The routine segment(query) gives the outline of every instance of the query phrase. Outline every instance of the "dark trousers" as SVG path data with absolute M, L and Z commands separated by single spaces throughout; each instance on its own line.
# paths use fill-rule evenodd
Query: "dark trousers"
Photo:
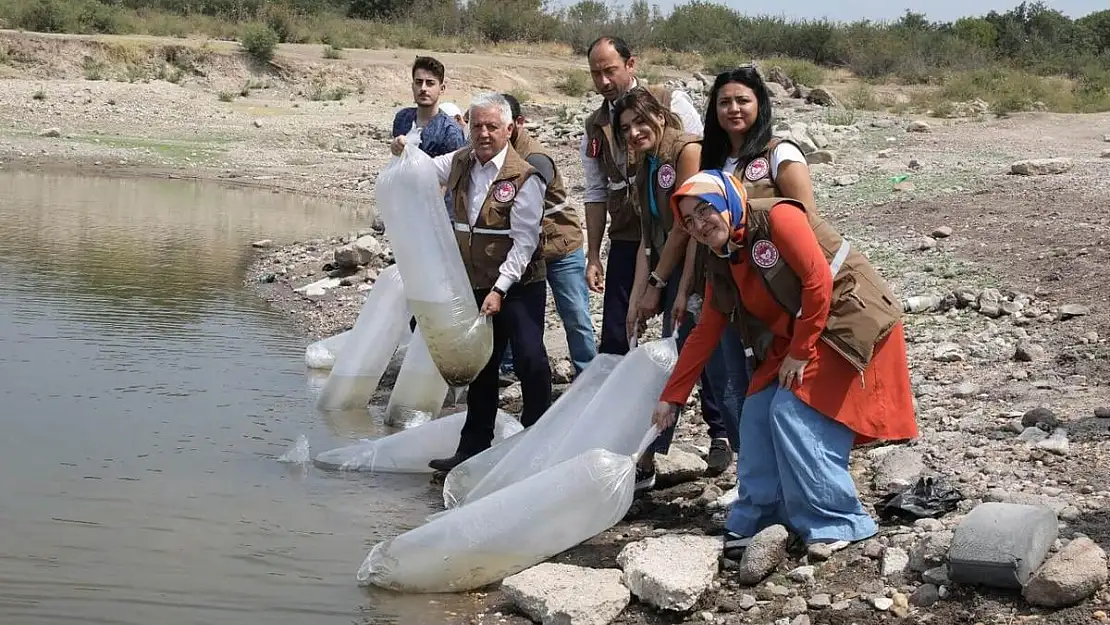
M 606 267 L 605 288 L 603 303 L 603 314 L 600 343 L 598 353 L 625 355 L 629 350 L 626 325 L 630 296 L 634 281 L 639 241 L 623 241 L 611 240 Z
M 499 376 L 500 364 L 507 345 L 512 340 L 515 373 L 520 381 L 523 398 L 521 422 L 526 428 L 535 423 L 550 405 L 552 391 L 550 366 L 543 339 L 546 298 L 546 281 L 538 281 L 525 285 L 517 284 L 510 288 L 503 300 L 500 312 L 492 316 L 494 343 L 491 357 L 476 379 L 468 386 L 467 401 L 467 415 L 457 451 L 461 455 L 472 456 L 489 448 L 494 436 L 496 415 L 499 405 Z M 489 290 L 474 291 L 480 307 Z

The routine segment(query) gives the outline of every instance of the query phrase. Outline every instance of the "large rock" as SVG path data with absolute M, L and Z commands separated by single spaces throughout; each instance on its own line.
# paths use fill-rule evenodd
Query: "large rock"
M 617 569 L 592 569 L 563 564 L 544 563 L 502 580 L 501 588 L 507 598 L 534 621 L 547 625 L 607 625 L 621 613 L 631 600 L 630 591 L 621 583 L 622 573 Z
M 1045 607 L 1058 608 L 1076 604 L 1091 596 L 1106 583 L 1108 578 L 1107 557 L 1104 551 L 1089 538 L 1081 537 L 1072 541 L 1058 553 L 1046 562 L 1044 566 L 1035 573 L 1023 590 L 1023 596 L 1031 604 Z
M 1072 161 L 1068 158 L 1045 158 L 1041 159 L 1032 159 L 1015 162 L 1011 166 L 1011 172 L 1015 174 L 1028 176 L 1061 174 L 1069 171 L 1072 167 Z
M 839 106 L 839 102 L 831 92 L 821 87 L 816 87 L 811 89 L 806 99 L 808 103 L 815 104 L 822 106 Z
M 875 489 L 881 492 L 890 492 L 904 489 L 916 481 L 924 471 L 925 467 L 921 454 L 907 448 L 897 447 L 887 452 L 879 458 L 875 465 L 873 482 Z
M 655 457 L 657 482 L 660 486 L 668 486 L 697 480 L 704 475 L 708 467 L 707 462 L 698 455 L 672 447 L 666 455 L 657 454 Z
M 368 250 L 353 243 L 336 248 L 334 251 L 334 262 L 336 267 L 342 270 L 353 270 L 358 268 L 359 266 L 368 264 L 373 257 Z
M 709 588 L 718 569 L 718 559 L 721 549 L 720 539 L 707 536 L 669 535 L 628 544 L 619 553 L 617 560 L 624 572 L 623 579 L 625 584 L 641 601 L 666 610 L 685 611 L 691 609 L 705 590 Z
M 819 149 L 805 156 L 809 164 L 833 164 L 836 159 L 836 153 L 829 150 Z
M 780 66 L 772 66 L 767 74 L 766 81 L 777 84 L 787 90 L 794 90 L 794 84 L 792 80 Z
M 789 535 L 785 527 L 781 525 L 773 525 L 757 533 L 752 539 L 749 545 L 745 550 L 738 568 L 737 581 L 742 584 L 752 585 L 756 584 L 772 573 L 785 558 Z
M 953 582 L 1004 588 L 1021 588 L 1042 562 L 1057 537 L 1058 523 L 1056 514 L 1049 507 L 987 502 L 978 506 L 966 515 L 955 531 L 949 553 L 949 577 Z

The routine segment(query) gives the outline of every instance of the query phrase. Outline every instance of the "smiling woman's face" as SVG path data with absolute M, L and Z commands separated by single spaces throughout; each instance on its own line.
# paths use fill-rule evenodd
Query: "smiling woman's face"
M 678 205 L 682 226 L 691 236 L 700 243 L 720 250 L 728 241 L 731 235 L 728 224 L 725 220 L 727 214 L 720 213 L 711 205 L 704 202 L 699 198 L 691 196 L 685 196 L 680 199 Z

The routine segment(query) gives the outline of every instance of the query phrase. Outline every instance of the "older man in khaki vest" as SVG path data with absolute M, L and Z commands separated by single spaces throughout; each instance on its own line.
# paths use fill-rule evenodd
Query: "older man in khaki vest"
M 509 144 L 514 129 L 510 105 L 500 94 L 482 94 L 473 99 L 469 108 L 470 146 L 434 159 L 440 184 L 446 186 L 456 234 L 463 261 L 483 314 L 491 316 L 494 332 L 494 349 L 489 362 L 468 389 L 467 402 L 468 415 L 454 456 L 431 461 L 430 467 L 438 471 L 446 471 L 491 446 L 498 403 L 499 364 L 510 339 L 514 347 L 514 368 L 522 386 L 523 406 L 521 421 L 526 427 L 535 423 L 551 403 L 551 371 L 543 340 L 546 297 L 545 265 L 539 243 L 547 182 Z

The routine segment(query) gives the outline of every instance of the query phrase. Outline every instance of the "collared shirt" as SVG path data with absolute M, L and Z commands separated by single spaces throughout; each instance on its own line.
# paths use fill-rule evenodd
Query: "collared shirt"
M 500 276 L 494 285 L 504 292 L 519 281 L 529 264 L 538 245 L 547 183 L 539 175 L 532 175 L 518 191 L 510 211 L 510 233 L 513 243 L 499 270 Z M 504 164 L 509 146 L 505 146 L 500 152 L 484 164 L 475 160 L 471 168 L 467 204 L 468 225 L 473 227 L 494 181 Z M 433 158 L 441 186 L 449 182 L 454 153 Z
M 462 128 L 455 119 L 440 111 L 432 117 L 422 129 L 420 149 L 433 158 L 456 151 L 466 145 L 466 140 Z M 392 137 L 408 134 L 416 124 L 417 114 L 417 107 L 409 107 L 398 111 L 393 122 Z
M 585 203 L 605 203 L 608 197 L 608 179 L 598 159 L 587 156 L 588 137 L 583 135 L 580 145 L 580 155 L 583 165 L 585 181 Z M 697 111 L 690 96 L 682 90 L 674 90 L 671 95 L 671 110 L 681 119 L 685 132 L 702 137 L 704 130 L 701 116 Z M 626 167 L 626 155 L 618 149 L 613 156 L 620 167 Z M 614 119 L 613 133 L 619 132 L 618 125 Z M 613 104 L 607 101 L 611 120 Z M 633 87 L 638 86 L 639 82 L 634 80 Z

